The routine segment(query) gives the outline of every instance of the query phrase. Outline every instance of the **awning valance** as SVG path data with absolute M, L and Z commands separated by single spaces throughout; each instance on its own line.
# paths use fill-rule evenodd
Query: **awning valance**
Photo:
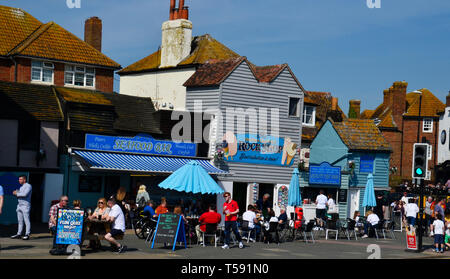
M 172 173 L 193 160 L 198 162 L 209 174 L 228 174 L 228 172 L 219 169 L 212 165 L 209 160 L 200 159 L 169 157 L 154 156 L 134 154 L 114 153 L 94 151 L 74 150 L 73 152 L 82 158 L 89 164 L 91 169 L 100 170 L 109 170 L 122 171 L 139 172 L 162 173 Z

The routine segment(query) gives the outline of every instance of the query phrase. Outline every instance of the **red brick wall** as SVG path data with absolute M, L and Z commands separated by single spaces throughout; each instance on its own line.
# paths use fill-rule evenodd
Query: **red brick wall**
M 114 84 L 114 71 L 100 68 L 96 68 L 96 89 L 100 91 L 107 92 L 113 92 Z M 17 82 L 27 83 L 31 83 L 31 59 L 17 58 L 16 60 L 18 65 L 17 68 Z M 6 59 L 0 59 L 0 80 L 5 81 L 14 81 L 14 64 L 10 60 Z M 54 62 L 54 85 L 59 86 L 64 86 L 64 75 L 65 63 L 60 63 Z
M 393 149 L 393 153 L 391 153 L 390 160 L 390 167 L 398 167 L 396 168 L 400 171 L 397 172 L 398 176 L 400 174 L 401 156 L 401 147 L 402 133 L 399 131 L 383 130 L 382 133 L 384 137 L 389 143 L 390 144 L 392 149 Z
M 438 121 L 434 118 L 433 125 L 433 133 L 423 133 L 423 123 L 424 122 L 420 121 L 420 125 L 418 120 L 405 118 L 404 121 L 403 147 L 402 162 L 402 177 L 409 179 L 411 179 L 412 173 L 412 165 L 413 147 L 417 140 L 417 134 L 418 126 L 419 124 L 419 142 L 422 142 L 422 137 L 425 137 L 429 144 L 432 145 L 432 149 L 431 160 L 428 161 L 428 168 L 431 172 L 431 180 L 434 180 L 435 174 L 433 169 L 437 162 L 435 154 L 437 146 L 436 137 L 437 132 L 438 134 Z
M 8 59 L 0 59 L 0 80 L 3 81 L 11 81 L 11 66 L 12 62 Z

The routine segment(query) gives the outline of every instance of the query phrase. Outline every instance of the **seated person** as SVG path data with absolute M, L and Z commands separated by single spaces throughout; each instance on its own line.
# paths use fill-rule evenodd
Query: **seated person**
M 256 235 L 258 235 L 258 232 L 256 232 L 255 225 L 257 223 L 257 219 L 256 215 L 254 211 L 254 207 L 252 205 L 248 205 L 248 210 L 244 213 L 242 217 L 244 221 L 248 221 L 248 229 L 251 230 L 255 229 Z M 255 240 L 251 238 L 251 235 L 249 241 L 255 242 Z M 244 235 L 243 239 L 246 238 Z
M 198 240 L 202 239 L 202 233 L 206 232 L 206 224 L 219 224 L 221 221 L 221 215 L 216 212 L 216 205 L 212 204 L 209 207 L 209 211 L 202 214 L 199 219 L 199 224 L 195 228 Z M 203 244 L 201 240 L 201 244 Z
M 279 229 L 283 229 L 285 228 L 288 221 L 288 216 L 287 218 L 286 210 L 283 208 L 281 208 L 279 218 L 278 216 L 279 223 L 278 221 L 279 225 Z
M 158 215 L 168 213 L 167 203 L 166 198 L 162 197 L 161 200 L 161 204 L 156 208 L 155 213 Z
M 366 223 L 364 225 L 364 236 L 363 234 L 362 238 L 367 238 L 368 236 L 368 232 L 369 228 L 377 229 L 379 221 L 380 221 L 379 217 L 371 211 L 369 210 L 367 213 L 368 215 Z
M 267 243 L 270 241 L 274 240 L 278 243 L 279 242 L 278 237 L 278 232 L 276 231 L 270 231 L 270 227 L 271 227 L 270 223 L 277 223 L 277 225 L 279 221 L 275 214 L 273 210 L 270 210 L 269 213 L 269 222 L 266 222 L 265 226 L 264 237 L 264 242 Z M 273 233 L 274 235 L 274 236 L 272 235 Z
M 178 215 L 182 215 L 181 216 L 183 219 L 185 226 L 188 222 L 183 213 L 181 206 L 177 206 L 174 208 L 174 212 L 173 213 Z
M 105 198 L 101 198 L 98 200 L 97 207 L 94 212 L 90 217 L 89 215 L 89 220 L 97 219 L 106 220 L 107 217 L 110 211 L 110 208 L 107 207 L 107 202 Z
M 158 216 L 153 208 L 154 204 L 155 203 L 151 200 L 149 200 L 144 208 L 143 213 L 151 219 L 157 219 L 158 217 Z

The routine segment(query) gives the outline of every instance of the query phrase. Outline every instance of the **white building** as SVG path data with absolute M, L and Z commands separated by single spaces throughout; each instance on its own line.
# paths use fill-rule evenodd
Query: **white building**
M 187 7 L 181 7 L 177 9 L 171 6 L 170 13 L 170 19 L 162 24 L 162 37 L 160 49 L 146 57 L 132 64 L 117 73 L 120 75 L 120 93 L 125 94 L 142 97 L 150 97 L 155 105 L 156 109 L 179 110 L 185 110 L 186 96 L 186 89 L 182 84 L 194 74 L 197 68 L 209 60 L 224 60 L 240 56 L 217 41 L 207 34 L 202 36 L 192 37 L 192 22 L 188 20 Z
M 438 156 L 437 154 L 438 159 L 437 174 L 437 178 L 438 182 L 445 182 L 450 179 L 450 91 L 449 94 L 446 98 L 446 106 L 445 111 L 440 114 L 439 125 Z

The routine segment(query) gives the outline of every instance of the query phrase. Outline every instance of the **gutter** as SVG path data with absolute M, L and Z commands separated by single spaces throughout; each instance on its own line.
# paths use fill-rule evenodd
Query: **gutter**
M 17 82 L 18 71 L 17 68 L 17 62 L 14 57 L 15 56 L 9 56 L 9 58 L 14 64 L 14 82 Z

